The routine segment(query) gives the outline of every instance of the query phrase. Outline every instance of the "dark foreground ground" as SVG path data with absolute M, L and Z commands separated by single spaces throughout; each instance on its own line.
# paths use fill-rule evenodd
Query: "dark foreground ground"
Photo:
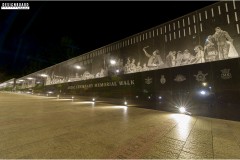
M 59 99 L 52 97 L 45 97 L 5 93 L 0 93 L 0 159 L 10 158 L 13 159 L 48 159 L 52 158 L 57 159 L 84 159 L 88 158 L 95 159 L 125 159 L 129 158 L 136 159 L 163 159 L 179 158 L 183 159 L 190 158 L 201 158 L 208 159 L 217 158 L 240 159 L 240 122 L 231 121 L 202 117 L 194 117 L 181 114 L 176 114 L 128 106 L 128 107 L 99 102 L 93 103 L 88 101 L 65 99 Z

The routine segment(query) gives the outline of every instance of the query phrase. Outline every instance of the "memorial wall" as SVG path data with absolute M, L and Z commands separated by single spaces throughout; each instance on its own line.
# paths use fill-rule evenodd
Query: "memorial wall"
M 87 53 L 53 66 L 17 79 L 15 89 L 18 90 L 25 90 L 32 89 L 36 93 L 46 93 L 50 91 L 55 94 L 70 95 L 76 95 L 96 97 L 105 97 L 127 99 L 144 107 L 162 110 L 174 111 L 176 106 L 184 106 L 188 107 L 192 114 L 223 118 L 228 119 L 240 120 L 239 116 L 240 112 L 240 61 L 239 57 L 240 53 L 240 1 L 222 1 L 184 16 L 148 30 Z

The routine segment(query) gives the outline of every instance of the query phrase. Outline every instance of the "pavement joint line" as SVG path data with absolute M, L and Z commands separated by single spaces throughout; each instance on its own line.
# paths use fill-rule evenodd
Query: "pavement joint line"
M 183 150 L 182 152 L 181 150 L 180 154 L 183 152 L 184 152 L 197 156 L 201 156 L 202 158 L 202 155 L 193 153 L 188 151 Z M 203 158 L 201 159 L 205 159 L 207 158 Z M 179 155 L 179 156 L 180 156 L 181 155 Z M 178 158 L 179 160 L 179 157 Z
M 213 158 L 215 159 L 214 147 L 213 134 L 213 120 L 211 118 L 211 128 L 212 142 L 212 146 Z
M 163 136 L 165 137 L 172 140 L 184 142 L 186 141 L 184 141 L 170 137 Z
M 195 121 L 187 137 L 185 142 L 184 143 L 180 153 L 179 153 L 177 158 L 178 160 L 180 155 L 183 151 L 183 149 L 186 144 L 187 141 L 195 125 L 199 118 L 200 117 L 196 117 Z

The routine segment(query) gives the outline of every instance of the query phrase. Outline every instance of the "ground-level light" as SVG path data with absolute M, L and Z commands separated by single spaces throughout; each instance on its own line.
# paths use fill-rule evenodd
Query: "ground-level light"
M 207 92 L 203 90 L 201 91 L 200 92 L 201 95 L 205 95 L 206 93 Z
M 186 108 L 182 106 L 180 107 L 179 108 L 179 112 L 181 113 L 185 113 L 186 112 Z

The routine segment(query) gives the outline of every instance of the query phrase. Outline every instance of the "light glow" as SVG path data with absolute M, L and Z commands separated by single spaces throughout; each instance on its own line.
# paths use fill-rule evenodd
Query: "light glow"
M 127 101 L 126 102 L 125 100 L 124 105 L 127 105 Z
M 112 106 L 107 108 L 114 108 L 125 109 L 129 108 L 126 106 Z M 106 108 L 105 106 L 104 108 Z
M 81 69 L 81 66 L 77 65 L 74 67 L 77 69 Z
M 204 90 L 200 91 L 201 96 L 202 95 L 205 95 L 206 93 L 206 91 L 202 91 Z
M 54 101 L 71 101 L 73 99 L 66 99 L 62 98 L 61 100 L 58 96 L 58 98 L 53 100 Z
M 110 64 L 112 65 L 115 65 L 116 63 L 116 61 L 114 60 L 110 60 Z
M 175 131 L 176 135 L 178 135 L 178 138 L 181 139 L 187 139 L 187 138 L 189 135 L 191 129 L 190 129 L 192 125 L 192 119 L 193 121 L 192 117 L 189 116 L 184 114 L 171 114 L 171 116 L 175 121 L 177 123 Z
M 76 104 L 94 104 L 96 102 L 88 101 L 85 101 L 81 102 L 73 102 Z
M 185 113 L 186 112 L 186 108 L 184 107 L 180 107 L 179 110 L 180 113 Z
M 47 75 L 46 74 L 42 74 L 39 76 L 43 77 L 47 77 Z

